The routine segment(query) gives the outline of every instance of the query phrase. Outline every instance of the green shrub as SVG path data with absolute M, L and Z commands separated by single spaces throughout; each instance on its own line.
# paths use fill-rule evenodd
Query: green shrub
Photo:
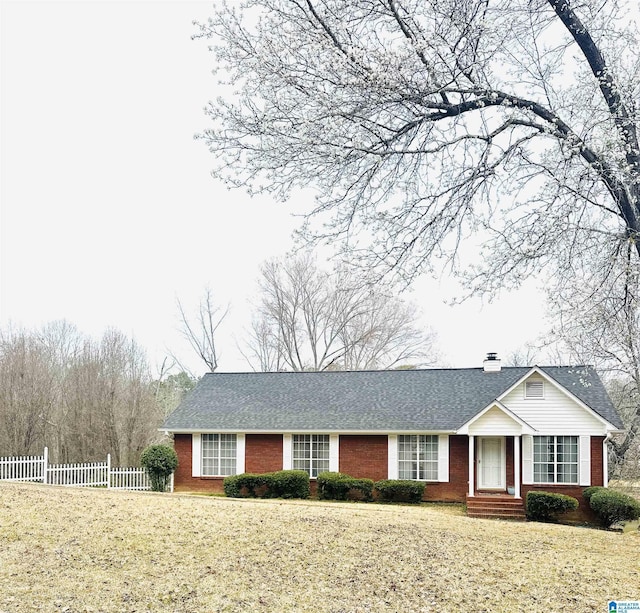
M 347 500 L 350 496 L 358 498 L 366 501 L 371 500 L 374 482 L 370 479 L 358 479 L 342 473 L 334 472 L 324 472 L 319 474 L 317 478 L 318 492 L 318 498 L 328 500 Z
M 591 498 L 593 494 L 601 490 L 606 489 L 602 486 L 592 486 L 585 488 L 583 491 L 583 496 L 586 501 L 590 501 Z
M 526 501 L 526 516 L 528 520 L 543 522 L 548 522 L 557 520 L 558 516 L 567 512 L 578 508 L 578 502 L 575 498 L 563 494 L 535 491 L 527 492 Z
M 296 498 L 305 499 L 310 497 L 310 480 L 307 472 L 300 470 L 283 470 L 272 473 L 272 480 L 269 486 L 271 490 L 271 497 L 284 498 Z
M 271 473 L 255 474 L 245 473 L 227 477 L 223 480 L 224 493 L 229 497 L 289 498 L 309 498 L 310 493 L 309 476 L 305 471 L 293 470 L 285 470 Z
M 623 521 L 632 521 L 640 518 L 640 502 L 630 496 L 614 490 L 610 490 L 606 488 L 602 488 L 592 494 L 589 501 L 590 506 L 604 527 L 608 527 L 615 523 Z
M 178 465 L 178 458 L 174 449 L 167 445 L 151 445 L 144 449 L 141 455 L 140 460 L 141 466 L 145 468 L 148 472 L 152 491 L 165 492 L 168 486 L 170 476 L 174 472 Z
M 406 480 L 382 480 L 374 483 L 374 490 L 377 494 L 379 499 L 388 502 L 398 502 L 421 503 L 425 489 L 425 483 L 420 481 Z
M 227 477 L 223 480 L 224 491 L 226 496 L 239 498 L 244 497 L 263 497 L 270 483 L 271 473 L 259 474 L 244 473 Z

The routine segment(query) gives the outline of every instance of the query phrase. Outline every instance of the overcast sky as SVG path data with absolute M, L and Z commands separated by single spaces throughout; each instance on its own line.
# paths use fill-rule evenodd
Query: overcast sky
M 228 190 L 210 176 L 211 154 L 193 136 L 208 126 L 202 107 L 217 96 L 212 57 L 204 40 L 191 40 L 194 20 L 204 20 L 211 12 L 212 2 L 168 1 L 61 1 L 0 0 L 1 89 L 0 210 L 0 328 L 12 323 L 32 328 L 57 319 L 68 319 L 82 331 L 97 337 L 109 326 L 117 327 L 146 347 L 152 364 L 158 364 L 170 348 L 187 359 L 188 353 L 177 332 L 176 297 L 188 308 L 194 306 L 208 284 L 221 304 L 232 304 L 221 342 L 221 372 L 248 369 L 234 344 L 250 321 L 250 306 L 261 261 L 284 254 L 292 245 L 290 235 L 297 223 L 290 213 L 304 209 L 304 202 L 277 203 Z M 439 333 L 439 344 L 448 366 L 479 366 L 488 350 L 505 356 L 544 330 L 542 303 L 533 286 L 484 306 L 477 300 L 452 308 L 444 303 L 456 293 L 447 279 L 440 283 L 424 279 L 417 283 L 410 297 L 423 309 L 425 321 Z

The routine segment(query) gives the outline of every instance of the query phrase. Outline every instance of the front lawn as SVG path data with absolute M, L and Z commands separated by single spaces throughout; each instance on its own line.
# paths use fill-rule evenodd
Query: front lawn
M 487 611 L 566 611 L 577 612 L 606 611 L 607 600 L 640 599 L 639 532 L 623 534 L 557 525 L 476 520 L 448 513 L 439 508 L 272 500 L 263 501 L 96 490 L 86 490 L 0 483 L 0 611 L 128 612 L 141 611 L 209 612 L 222 611 L 368 612 Z

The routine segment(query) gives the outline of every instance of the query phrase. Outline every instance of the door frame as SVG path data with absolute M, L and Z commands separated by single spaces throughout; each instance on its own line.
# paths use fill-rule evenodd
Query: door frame
M 506 438 L 503 436 L 478 436 L 477 463 L 477 486 L 478 490 L 488 490 L 501 491 L 506 490 Z M 500 440 L 500 484 L 496 486 L 487 486 L 482 481 L 482 466 L 481 466 L 483 459 L 483 441 L 489 439 Z

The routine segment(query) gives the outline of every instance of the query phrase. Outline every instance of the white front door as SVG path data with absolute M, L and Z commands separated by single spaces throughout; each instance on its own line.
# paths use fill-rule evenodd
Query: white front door
M 505 442 L 504 437 L 480 437 L 479 442 L 478 465 L 478 489 L 506 489 L 506 481 Z

